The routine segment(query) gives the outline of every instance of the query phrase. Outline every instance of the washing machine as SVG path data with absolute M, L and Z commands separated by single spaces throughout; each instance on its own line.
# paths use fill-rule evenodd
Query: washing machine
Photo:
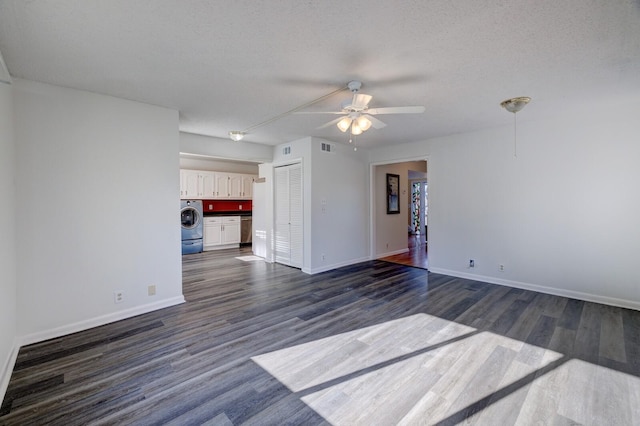
M 186 254 L 199 253 L 203 251 L 203 206 L 201 200 L 181 200 L 181 223 L 182 245 L 182 255 Z

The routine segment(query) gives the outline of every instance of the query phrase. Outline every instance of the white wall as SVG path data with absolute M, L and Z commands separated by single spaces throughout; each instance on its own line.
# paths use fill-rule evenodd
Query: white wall
M 91 93 L 17 79 L 14 85 L 14 103 L 17 164 L 17 215 L 18 332 L 25 343 L 86 328 L 183 301 L 181 277 L 180 232 L 177 220 L 179 209 L 178 115 L 176 111 Z M 124 303 L 114 304 L 115 290 L 124 291 Z M 157 286 L 157 296 L 147 296 L 147 285 Z
M 640 288 L 637 284 L 637 257 L 640 252 L 640 200 L 637 187 L 640 180 L 640 145 L 637 138 L 640 133 L 640 97 L 604 100 L 595 105 L 586 105 L 578 111 L 558 111 L 554 119 L 535 122 L 521 120 L 528 110 L 522 110 L 518 124 L 518 157 L 513 156 L 513 127 L 509 126 L 450 136 L 424 142 L 377 149 L 372 152 L 372 162 L 379 162 L 425 155 L 429 155 L 429 264 L 432 271 L 640 309 Z M 475 260 L 476 268 L 467 268 L 469 258 Z M 505 264 L 505 272 L 498 272 L 498 264 Z
M 15 150 L 13 126 L 12 86 L 0 83 L 0 197 L 2 201 L 2 208 L 0 208 L 0 399 L 2 399 L 8 383 L 17 349 L 16 337 L 17 321 L 16 309 L 17 305 L 16 251 L 15 216 Z
M 311 138 L 312 167 L 310 200 L 311 218 L 311 237 L 310 270 L 315 273 L 363 261 L 369 259 L 369 159 L 368 150 L 360 148 L 355 152 L 351 146 L 331 142 L 331 153 L 321 151 L 321 143 L 329 143 L 321 139 Z
M 195 134 L 180 132 L 179 135 L 181 153 L 201 155 L 223 159 L 241 160 L 259 163 L 264 162 L 270 162 L 272 158 L 273 147 L 261 144 L 252 143 L 244 141 L 235 142 L 227 138 L 223 139 Z

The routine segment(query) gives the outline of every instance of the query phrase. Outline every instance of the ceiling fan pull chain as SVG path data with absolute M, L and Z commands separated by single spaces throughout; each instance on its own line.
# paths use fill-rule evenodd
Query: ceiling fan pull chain
M 517 158 L 517 114 L 514 113 L 514 158 Z

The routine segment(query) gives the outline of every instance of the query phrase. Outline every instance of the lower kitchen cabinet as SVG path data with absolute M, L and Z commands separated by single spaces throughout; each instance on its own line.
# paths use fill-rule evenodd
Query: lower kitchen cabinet
M 214 217 L 204 217 L 204 240 L 203 242 L 204 250 L 212 250 L 236 247 L 240 244 L 240 216 L 216 216 Z

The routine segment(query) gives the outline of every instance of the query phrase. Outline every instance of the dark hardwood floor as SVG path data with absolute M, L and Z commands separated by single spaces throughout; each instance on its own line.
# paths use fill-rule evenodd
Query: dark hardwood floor
M 187 303 L 22 348 L 0 411 L 1 425 L 168 424 L 257 425 L 486 424 L 584 424 L 611 425 L 640 424 L 640 312 L 435 274 L 425 270 L 381 261 L 371 261 L 311 276 L 285 266 L 235 258 L 252 254 L 245 249 L 183 256 L 183 283 Z

